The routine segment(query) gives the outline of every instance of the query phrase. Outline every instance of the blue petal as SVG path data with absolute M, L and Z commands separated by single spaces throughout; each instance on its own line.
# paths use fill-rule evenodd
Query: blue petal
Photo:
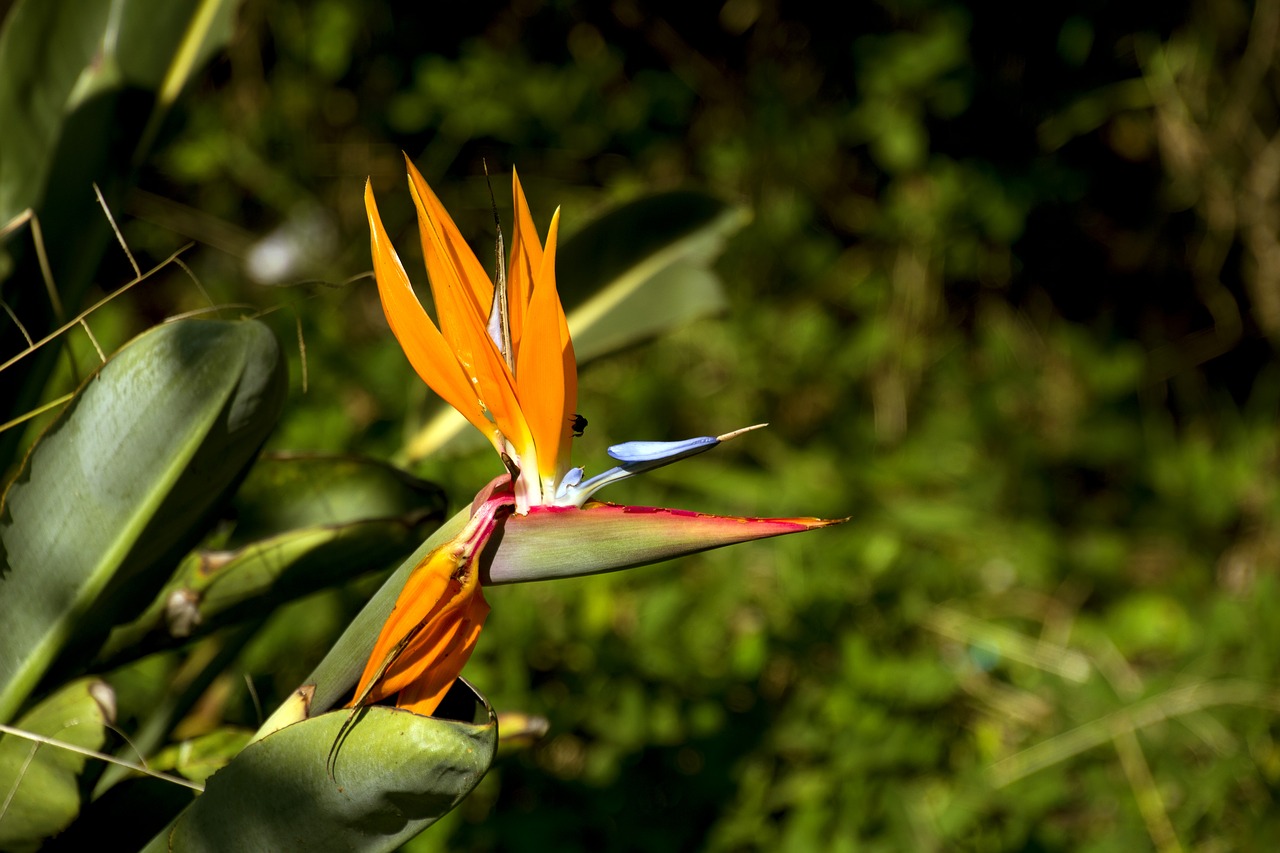
M 583 467 L 574 467 L 565 473 L 560 482 L 556 494 L 556 498 L 564 498 L 568 496 L 572 490 L 576 488 L 582 479 L 584 471 Z
M 608 455 L 625 464 L 662 461 L 672 461 L 702 452 L 720 443 L 717 437 L 706 436 L 686 440 L 669 442 L 651 441 L 631 441 L 606 448 Z
M 721 438 L 707 436 L 677 442 L 634 441 L 612 446 L 606 449 L 609 455 L 623 463 L 576 485 L 558 490 L 566 497 L 572 495 L 575 501 L 579 504 L 596 491 L 606 485 L 646 471 L 661 467 L 684 458 L 704 452 L 721 443 Z
M 622 464 L 583 481 L 581 469 L 573 469 L 567 473 L 557 490 L 556 501 L 581 506 L 597 490 L 612 483 L 709 450 L 721 443 L 766 425 L 757 424 L 717 436 L 707 436 L 674 442 L 640 441 L 627 442 L 609 447 L 607 453 Z

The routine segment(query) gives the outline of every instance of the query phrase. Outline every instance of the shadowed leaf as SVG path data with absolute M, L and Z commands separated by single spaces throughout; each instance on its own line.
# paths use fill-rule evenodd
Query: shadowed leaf
M 236 526 L 224 550 L 200 550 L 185 557 L 176 573 L 136 620 L 115 629 L 96 657 L 101 666 L 111 665 L 201 636 L 227 625 L 266 614 L 283 603 L 374 571 L 391 568 L 421 542 L 443 515 L 444 495 L 440 488 L 370 458 L 302 455 L 260 459 L 230 503 Z
M 38 339 L 79 311 L 112 234 L 92 189 L 96 182 L 111 209 L 116 210 L 165 114 L 186 83 L 230 37 L 237 0 L 120 0 L 90 3 L 19 0 L 4 18 L 0 36 L 0 126 L 3 130 L 3 154 L 0 158 L 0 229 L 30 209 L 39 217 L 61 312 L 51 303 L 29 234 L 20 228 L 0 240 L 0 295 Z M 0 423 L 35 408 L 59 348 L 51 345 L 0 372 Z M 21 432 L 0 433 L 0 464 L 8 465 Z M 0 338 L 0 362 L 20 350 L 20 338 Z

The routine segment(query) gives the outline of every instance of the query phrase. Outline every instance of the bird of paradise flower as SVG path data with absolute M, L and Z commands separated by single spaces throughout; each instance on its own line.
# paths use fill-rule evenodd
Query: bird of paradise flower
M 679 510 L 616 506 L 591 499 L 602 486 L 707 450 L 756 426 L 721 435 L 671 442 L 633 441 L 608 448 L 619 465 L 585 480 L 583 468 L 570 466 L 570 444 L 582 421 L 577 414 L 577 369 L 568 326 L 556 287 L 555 260 L 560 211 L 551 218 L 545 243 L 540 243 L 518 176 L 513 172 L 514 225 L 509 259 L 499 258 L 497 281 L 491 280 L 435 194 L 408 160 L 409 187 L 416 207 L 423 255 L 440 326 L 425 313 L 381 222 L 370 183 L 364 191 L 375 277 L 388 324 L 418 375 L 488 439 L 508 470 L 478 495 L 462 532 L 424 557 L 408 577 L 378 637 L 348 707 L 355 709 L 394 696 L 396 706 L 427 716 L 435 710 L 469 658 L 489 610 L 481 587 L 488 584 L 607 571 L 742 541 L 819 528 L 839 522 L 812 518 L 761 519 L 713 516 Z M 480 558 L 491 540 L 502 540 L 485 566 Z

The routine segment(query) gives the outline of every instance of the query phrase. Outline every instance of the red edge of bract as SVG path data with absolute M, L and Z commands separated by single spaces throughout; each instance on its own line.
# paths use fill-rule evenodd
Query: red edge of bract
M 851 517 L 832 519 L 825 519 L 814 517 L 771 517 L 725 516 L 683 509 L 632 505 L 622 505 L 597 501 L 590 501 L 580 510 L 570 507 L 531 507 L 530 516 L 546 513 L 575 512 L 609 512 L 627 514 L 665 514 L 685 518 L 701 518 L 710 520 L 739 523 L 762 523 L 792 525 L 799 529 L 818 529 L 848 522 Z

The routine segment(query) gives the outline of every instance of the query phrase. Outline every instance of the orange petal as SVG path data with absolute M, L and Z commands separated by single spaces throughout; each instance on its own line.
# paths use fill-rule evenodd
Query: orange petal
M 468 660 L 489 609 L 480 587 L 479 558 L 502 516 L 513 503 L 509 482 L 496 480 L 482 495 L 467 526 L 452 539 L 431 551 L 413 568 L 381 630 L 348 707 L 359 707 L 408 691 L 400 706 L 430 713 Z
M 450 557 L 447 544 L 430 553 L 411 573 L 378 637 L 357 686 L 351 705 L 376 702 L 403 689 L 405 682 L 392 683 L 392 676 L 403 673 L 406 667 L 420 664 L 425 668 L 430 662 L 405 659 L 404 646 L 415 633 L 423 630 L 449 603 L 453 575 L 456 570 L 456 562 Z
M 447 250 L 447 260 L 456 270 L 459 277 L 467 286 L 468 302 L 480 318 L 486 317 L 493 299 L 493 286 L 488 273 L 465 241 L 456 225 L 438 198 L 406 154 L 405 158 L 411 185 L 426 211 L 438 230 L 443 244 Z
M 375 275 L 384 312 L 390 327 L 416 372 L 434 391 L 456 409 L 492 441 L 493 425 L 485 417 L 479 406 L 475 389 L 459 365 L 453 352 L 421 305 L 380 219 L 370 182 L 366 181 L 365 204 L 370 227 L 372 256 Z
M 576 364 L 576 357 L 563 307 L 557 292 L 556 305 L 561 346 L 562 366 L 564 381 L 564 390 L 559 451 L 557 458 L 560 469 L 557 473 L 557 477 L 568 469 L 571 456 L 572 430 L 571 424 L 576 416 L 578 388 Z M 550 261 L 544 261 L 547 274 L 554 285 L 555 238 L 558 234 L 549 234 L 546 257 Z
M 424 179 L 411 167 L 409 185 L 417 213 L 422 250 L 441 331 L 466 372 L 475 377 L 474 364 L 478 357 L 472 351 L 474 344 L 471 329 L 477 325 L 485 326 L 487 306 L 481 307 L 477 302 L 473 283 L 467 280 L 467 271 L 459 266 L 456 248 L 448 246 L 449 232 L 457 232 L 451 221 L 446 225 L 437 217 L 442 210 Z M 474 259 L 468 247 L 462 246 L 463 253 Z M 487 283 L 487 275 L 481 270 L 481 275 Z
M 531 447 L 531 436 L 516 393 L 514 380 L 500 352 L 487 333 L 487 303 L 482 310 L 476 300 L 480 292 L 466 277 L 480 275 L 488 288 L 488 298 L 492 300 L 492 285 L 453 225 L 416 169 L 411 168 L 410 186 L 418 212 L 423 253 L 443 333 L 462 367 L 475 381 L 474 391 L 500 431 L 522 453 Z
M 513 212 L 514 218 L 510 261 L 508 265 L 508 284 L 513 348 L 518 353 L 530 297 L 536 276 L 541 267 L 543 252 L 526 198 L 517 174 L 513 167 Z
M 520 399 L 537 449 L 539 472 L 544 478 L 555 477 L 563 436 L 570 432 L 571 407 L 566 414 L 566 405 L 576 405 L 576 367 L 574 371 L 573 401 L 566 400 L 566 375 L 561 323 L 563 314 L 556 289 L 554 270 L 555 252 L 559 215 L 557 209 L 549 228 L 546 249 L 538 272 L 529 306 L 526 332 L 518 353 L 517 372 Z

